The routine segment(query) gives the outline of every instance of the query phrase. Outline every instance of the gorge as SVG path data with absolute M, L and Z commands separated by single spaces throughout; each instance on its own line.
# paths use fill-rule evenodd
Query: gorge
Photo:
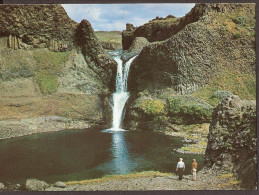
M 129 174 L 145 171 L 169 172 L 170 176 L 155 172 L 150 180 L 142 186 L 141 178 L 135 183 L 140 183 L 139 189 L 144 189 L 153 179 L 158 181 L 151 190 L 160 185 L 164 178 L 170 185 L 170 190 L 182 189 L 176 185 L 175 167 L 179 157 L 183 157 L 186 164 L 186 178 L 187 184 L 195 189 L 255 189 L 257 185 L 256 119 L 255 4 L 196 4 L 191 11 L 182 17 L 169 16 L 165 18 L 157 18 L 139 27 L 127 23 L 120 40 L 111 40 L 119 45 L 112 46 L 110 41 L 104 42 L 101 36 L 109 36 L 102 32 L 95 32 L 88 20 L 77 23 L 70 18 L 61 5 L 0 5 L 0 140 L 0 184 L 7 186 L 0 190 L 29 190 L 23 183 L 28 179 L 34 178 L 52 183 L 58 181 L 66 182 L 104 177 L 111 174 Z M 192 158 L 197 159 L 202 177 L 196 184 L 188 183 Z M 36 190 L 58 190 L 52 186 L 45 187 Z M 208 182 L 212 178 L 219 181 L 216 186 Z M 116 185 L 105 190 L 115 190 Z M 71 190 L 81 190 L 72 185 Z M 108 32 L 113 33 L 117 36 L 120 32 Z M 116 50 L 107 52 L 107 48 Z M 102 189 L 101 185 L 94 190 Z

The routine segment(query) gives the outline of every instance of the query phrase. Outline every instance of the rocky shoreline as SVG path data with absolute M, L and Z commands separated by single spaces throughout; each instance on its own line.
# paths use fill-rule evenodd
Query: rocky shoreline
M 179 137 L 183 138 L 182 143 L 183 141 L 184 146 L 175 150 L 175 151 L 179 153 L 186 154 L 205 154 L 206 149 L 208 140 L 207 137 L 209 130 L 209 123 L 202 123 L 204 124 L 188 125 L 175 125 L 174 129 L 171 130 L 161 131 L 158 132 L 169 136 Z
M 5 139 L 24 136 L 33 134 L 38 133 L 49 132 L 65 130 L 82 129 L 90 128 L 93 125 L 83 120 L 73 120 L 68 118 L 56 116 L 45 116 L 47 117 L 42 116 L 44 117 L 29 118 L 18 120 L 4 120 L 0 121 L 0 139 Z
M 239 187 L 239 183 L 230 173 L 216 172 L 210 169 L 204 169 L 197 173 L 197 181 L 192 181 L 192 175 L 184 175 L 183 180 L 179 181 L 177 175 L 168 173 L 165 175 L 156 174 L 146 177 L 129 178 L 125 177 L 125 178 L 119 180 L 115 180 L 111 178 L 110 180 L 98 182 L 99 181 L 93 182 L 90 181 L 86 184 L 77 184 L 69 185 L 65 188 L 59 188 L 52 186 L 46 189 L 46 191 L 114 191 L 125 190 L 129 191 L 134 190 L 187 190 L 243 190 Z
M 95 179 L 79 181 L 63 182 L 56 182 L 53 184 L 47 184 L 46 182 L 33 179 L 29 179 L 22 185 L 18 184 L 5 186 L 3 184 L 0 191 L 64 191 L 119 191 L 123 190 L 129 191 L 136 190 L 140 191 L 145 190 L 245 190 L 240 187 L 240 181 L 235 178 L 232 173 L 222 171 L 205 168 L 197 173 L 197 180 L 195 181 L 192 180 L 192 175 L 184 175 L 183 180 L 179 181 L 177 175 L 169 173 L 164 173 L 151 171 L 145 172 L 141 172 L 124 175 L 113 175 Z

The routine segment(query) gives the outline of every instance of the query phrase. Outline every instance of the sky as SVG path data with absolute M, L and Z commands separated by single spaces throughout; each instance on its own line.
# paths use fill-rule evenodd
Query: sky
M 178 4 L 172 3 L 168 4 L 162 3 L 157 4 L 63 4 L 62 6 L 64 7 L 70 18 L 79 23 L 83 18 L 89 21 L 95 31 L 109 31 L 116 30 L 121 31 L 126 28 L 126 23 L 130 23 L 135 26 L 139 26 L 158 16 L 161 17 L 165 17 L 168 15 L 173 15 L 177 17 L 183 16 L 187 13 L 196 5 L 191 3 L 187 4 Z

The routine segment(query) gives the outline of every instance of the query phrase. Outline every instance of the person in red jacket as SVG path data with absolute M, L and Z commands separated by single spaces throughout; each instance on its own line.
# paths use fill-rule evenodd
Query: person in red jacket
M 193 159 L 192 168 L 192 172 L 193 176 L 192 179 L 194 182 L 197 178 L 196 177 L 197 169 L 198 163 L 197 165 L 196 159 Z

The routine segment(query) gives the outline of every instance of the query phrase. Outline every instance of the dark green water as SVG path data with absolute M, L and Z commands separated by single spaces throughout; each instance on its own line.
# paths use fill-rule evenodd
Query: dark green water
M 134 172 L 147 171 L 175 172 L 175 168 L 179 157 L 183 158 L 186 165 L 186 169 L 185 174 L 190 174 L 191 163 L 193 158 L 198 159 L 198 163 L 202 168 L 202 155 L 195 155 L 189 154 L 184 155 L 176 153 L 173 150 L 182 146 L 182 143 L 180 139 L 154 133 L 150 132 L 136 132 L 130 131 L 111 133 L 104 133 L 97 129 L 90 130 L 70 130 L 38 134 L 5 140 L 0 140 L 0 182 L 18 183 L 29 178 L 34 178 L 48 182 L 78 180 L 101 177 L 105 175 L 116 174 L 125 174 Z

